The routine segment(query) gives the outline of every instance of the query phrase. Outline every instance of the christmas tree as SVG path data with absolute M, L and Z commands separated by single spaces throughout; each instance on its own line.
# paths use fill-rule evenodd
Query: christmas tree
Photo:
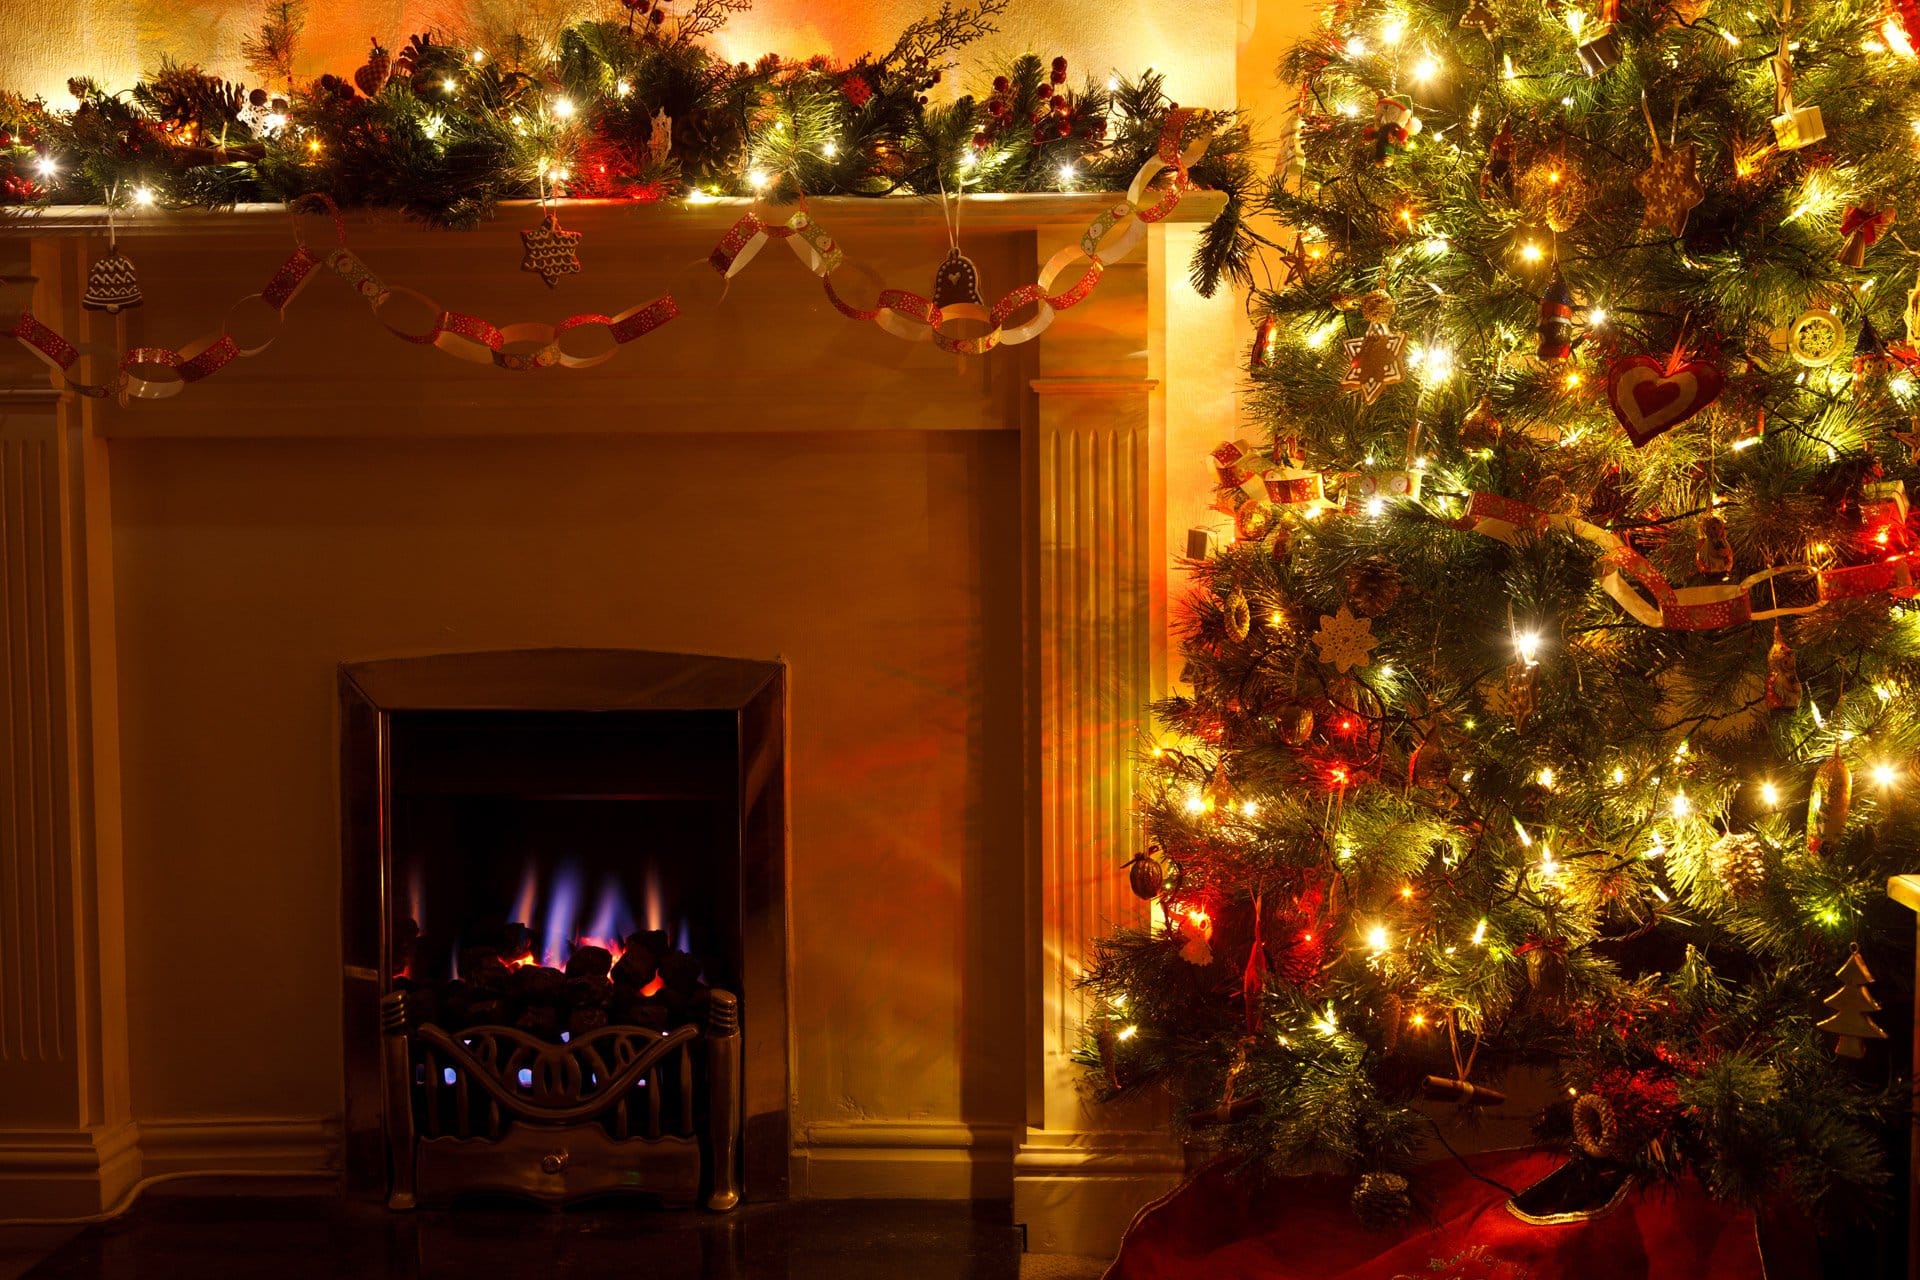
M 1193 564 L 1182 674 L 1141 754 L 1144 854 L 1123 872 L 1155 904 L 1152 927 L 1106 937 L 1087 979 L 1096 1003 L 1085 1056 L 1103 1092 L 1170 1086 L 1184 1130 L 1276 1173 L 1328 1168 L 1359 1176 L 1370 1218 L 1453 1110 L 1500 1102 L 1528 1066 L 1543 1133 L 1635 1174 L 1691 1175 L 1732 1201 L 1788 1190 L 1817 1211 L 1857 1205 L 1887 1174 L 1897 1114 L 1886 1055 L 1842 1063 L 1817 1027 L 1830 975 L 1852 947 L 1900 946 L 1882 886 L 1920 863 L 1920 837 L 1900 797 L 1920 733 L 1920 616 L 1905 486 L 1920 451 L 1920 292 L 1895 214 L 1920 209 L 1920 80 L 1906 8 L 1849 0 L 1770 8 L 1718 0 L 1608 0 L 1602 9 L 1532 0 L 1366 0 L 1336 6 L 1284 68 L 1301 90 L 1292 144 L 1262 210 L 1296 232 L 1257 302 L 1248 431 L 1217 449 L 1219 549 Z

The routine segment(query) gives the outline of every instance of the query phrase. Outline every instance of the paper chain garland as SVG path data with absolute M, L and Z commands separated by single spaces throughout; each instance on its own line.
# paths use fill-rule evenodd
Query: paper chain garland
M 1652 563 L 1617 534 L 1574 516 L 1549 513 L 1500 495 L 1473 493 L 1457 526 L 1509 544 L 1551 529 L 1577 536 L 1601 549 L 1599 585 L 1628 613 L 1646 626 L 1687 631 L 1715 629 L 1809 613 L 1831 602 L 1879 594 L 1914 595 L 1920 552 L 1895 553 L 1873 563 L 1828 569 L 1802 564 L 1773 567 L 1729 583 L 1673 588 Z M 1868 486 L 1868 505 L 1891 524 L 1903 525 L 1909 509 L 1902 481 Z
M 316 209 L 331 219 L 335 244 L 323 257 L 308 247 L 295 223 L 295 249 L 260 291 L 242 298 L 229 309 L 218 332 L 176 348 L 140 347 L 125 351 L 108 380 L 94 384 L 72 377 L 81 349 L 26 310 L 0 336 L 16 340 L 53 368 L 62 386 L 90 398 L 155 399 L 171 396 L 241 359 L 259 355 L 271 345 L 293 300 L 319 267 L 324 266 L 366 300 L 377 319 L 398 339 L 504 369 L 587 368 L 607 360 L 620 347 L 660 328 L 680 313 L 670 293 L 612 315 L 579 313 L 555 325 L 527 322 L 496 326 L 482 318 L 442 307 L 416 290 L 386 283 L 346 246 L 346 225 L 332 199 L 316 193 L 292 202 L 289 212 Z M 852 306 L 837 293 L 831 276 L 846 260 L 838 244 L 803 210 L 772 226 L 750 211 L 734 223 L 709 260 L 725 280 L 737 275 L 768 240 L 784 239 L 822 283 L 831 304 L 843 314 L 909 340 L 932 339 L 943 351 L 980 356 L 996 347 L 1029 341 L 1049 327 L 1056 314 L 1086 299 L 1108 265 L 1128 255 L 1144 237 L 1148 226 L 1171 215 L 1190 186 L 1189 167 L 1203 157 L 1212 138 L 1205 113 L 1187 107 L 1169 112 L 1155 155 L 1139 169 L 1123 198 L 1093 221 L 1077 245 L 1064 247 L 1047 262 L 1035 283 L 1015 288 L 989 309 L 966 303 L 941 308 L 910 290 L 885 289 L 872 309 Z M 230 331 L 234 314 L 251 302 L 265 306 L 273 325 L 258 342 L 244 343 Z M 424 328 L 407 328 L 381 314 L 395 301 L 414 301 L 434 317 Z M 1078 279 L 1056 294 L 1052 283 L 1081 256 L 1089 263 Z M 963 337 L 948 330 L 954 320 L 986 324 L 986 332 Z M 1152 183 L 1166 169 L 1173 174 L 1153 204 L 1142 206 Z M 598 329 L 611 341 L 598 351 L 578 340 Z M 1008 328 L 1008 318 L 1031 304 L 1033 318 Z M 1196 126 L 1193 141 L 1181 145 L 1190 125 Z
M 1147 227 L 1172 213 L 1190 186 L 1189 168 L 1205 154 L 1212 138 L 1205 113 L 1189 107 L 1170 111 L 1154 154 L 1137 172 L 1123 198 L 1091 222 L 1077 245 L 1064 246 L 1047 261 L 1034 284 L 1022 285 L 1000 298 L 990 309 L 966 302 L 941 308 L 923 295 L 898 289 L 882 289 L 873 308 L 861 308 L 846 302 L 835 288 L 831 275 L 845 263 L 841 247 L 803 208 L 780 224 L 770 224 L 750 210 L 733 225 L 708 260 L 716 272 L 729 281 L 771 240 L 784 240 L 807 269 L 819 277 L 831 304 L 850 319 L 875 322 L 882 330 L 907 340 L 932 340 L 942 351 L 962 355 L 981 355 L 997 347 L 1027 342 L 1048 329 L 1058 311 L 1069 309 L 1089 296 L 1108 265 L 1127 256 L 1145 236 Z M 1078 279 L 1057 294 L 1048 290 L 1082 256 L 1089 263 Z M 1168 169 L 1173 177 L 1152 205 L 1143 207 L 1153 180 Z M 986 331 L 963 337 L 947 329 L 954 320 L 985 324 Z M 1008 328 L 1010 316 L 1032 304 L 1034 317 Z M 1182 146 L 1189 124 L 1197 125 L 1194 139 Z
M 1894 551 L 1871 563 L 1827 569 L 1807 564 L 1777 566 L 1732 582 L 1676 588 L 1620 535 L 1573 515 L 1549 513 L 1521 501 L 1497 494 L 1473 493 L 1453 526 L 1512 545 L 1552 530 L 1575 536 L 1600 549 L 1599 584 L 1628 614 L 1649 627 L 1688 631 L 1715 629 L 1809 613 L 1831 602 L 1880 594 L 1909 597 L 1920 591 L 1920 555 L 1904 528 L 1910 511 L 1903 481 L 1868 484 L 1862 513 L 1871 521 L 1900 531 Z M 1388 497 L 1419 500 L 1419 471 L 1355 472 L 1333 478 L 1346 481 L 1342 505 L 1327 499 L 1326 475 L 1300 467 L 1280 450 L 1260 450 L 1245 441 L 1227 441 L 1208 454 L 1216 479 L 1216 509 L 1234 516 L 1238 541 L 1261 541 L 1272 533 L 1283 511 L 1312 513 L 1338 504 L 1355 513 L 1359 502 Z M 1245 488 L 1257 477 L 1265 489 L 1267 502 L 1261 503 Z

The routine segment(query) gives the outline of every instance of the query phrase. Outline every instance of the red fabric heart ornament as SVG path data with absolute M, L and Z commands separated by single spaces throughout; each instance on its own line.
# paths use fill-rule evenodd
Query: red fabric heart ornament
M 1704 360 L 1672 361 L 1665 363 L 1643 355 L 1619 358 L 1610 368 L 1608 378 L 1609 403 L 1635 446 L 1640 448 L 1652 439 L 1700 412 L 1715 400 L 1723 388 L 1723 375 L 1716 366 Z

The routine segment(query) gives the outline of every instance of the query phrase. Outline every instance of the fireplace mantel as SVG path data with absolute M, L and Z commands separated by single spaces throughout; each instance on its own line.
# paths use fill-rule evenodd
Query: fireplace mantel
M 572 459 L 604 446 L 683 459 L 708 436 L 739 436 L 733 464 L 713 475 L 704 540 L 781 541 L 782 530 L 729 532 L 782 477 L 772 460 L 853 455 L 852 438 L 950 460 L 888 474 L 930 494 L 979 474 L 949 461 L 1005 439 L 1008 499 L 971 523 L 1002 527 L 1019 597 L 1006 626 L 1017 633 L 1018 866 L 1025 917 L 976 922 L 969 946 L 1019 947 L 1021 1031 L 987 1050 L 957 1009 L 926 1056 L 969 1052 L 1018 1078 L 1017 1101 L 876 1113 L 799 1049 L 791 1181 L 796 1195 L 1013 1196 L 1032 1248 L 1092 1252 L 1110 1243 L 1134 1208 L 1178 1177 L 1179 1161 L 1151 1113 L 1091 1105 L 1072 1061 L 1084 1007 L 1075 983 L 1092 937 L 1144 915 L 1121 871 L 1134 842 L 1131 763 L 1147 702 L 1166 686 L 1172 553 L 1211 487 L 1205 452 L 1235 431 L 1237 304 L 1228 293 L 1202 300 L 1187 283 L 1188 260 L 1220 197 L 1197 192 L 1037 341 L 965 361 L 839 317 L 786 247 L 772 243 L 725 289 L 703 259 L 744 205 L 565 205 L 586 269 L 551 292 L 518 270 L 519 235 L 536 211 L 511 205 L 475 232 L 435 231 L 391 217 L 348 216 L 349 244 L 384 278 L 500 323 L 621 309 L 671 290 L 682 315 L 593 370 L 514 375 L 396 341 L 342 283 L 323 272 L 292 305 L 275 346 L 168 400 L 123 405 L 49 392 L 47 370 L 10 344 L 0 352 L 0 671 L 15 708 L 0 734 L 17 788 L 0 846 L 25 875 L 0 881 L 0 932 L 34 920 L 42 963 L 8 974 L 0 1006 L 0 1198 L 23 1214 L 83 1213 L 111 1203 L 143 1174 L 211 1167 L 327 1171 L 339 1168 L 338 1101 L 234 1108 L 178 1070 L 156 1104 L 149 1053 L 130 1049 L 153 989 L 127 980 L 152 923 L 135 887 L 166 881 L 178 838 L 154 814 L 179 787 L 166 716 L 216 704 L 227 714 L 287 716 L 321 735 L 332 716 L 331 674 L 282 677 L 264 654 L 254 684 L 180 688 L 155 647 L 229 616 L 151 621 L 186 558 L 216 553 L 251 573 L 264 555 L 290 555 L 274 503 L 283 485 L 328 533 L 387 536 L 383 521 L 355 522 L 363 493 L 343 488 L 334 511 L 313 496 L 304 468 L 357 475 L 400 459 L 436 483 L 430 459 L 501 468 L 539 448 Z M 34 314 L 95 352 L 190 341 L 263 283 L 293 244 L 283 211 L 244 208 L 220 214 L 143 214 L 118 229 L 149 303 L 113 318 L 79 308 L 87 270 L 108 239 L 98 211 L 58 210 L 5 227 L 0 276 L 36 276 Z M 477 606 L 501 576 L 486 563 L 433 584 L 463 623 L 457 637 L 387 630 L 378 591 L 352 620 L 316 612 L 336 664 L 468 649 L 552 646 L 662 648 L 791 659 L 795 697 L 817 696 L 839 640 L 792 640 L 757 617 L 743 639 L 641 634 L 655 622 L 629 605 L 559 610 L 535 593 L 513 608 Z M 935 201 L 834 199 L 808 206 L 856 263 L 835 278 L 856 299 L 883 285 L 924 290 L 949 241 Z M 1109 195 L 969 196 L 960 235 L 990 294 L 1026 280 L 1112 199 Z M 255 526 L 198 506 L 206 491 L 158 481 L 191 458 L 245 461 Z M 257 818 L 293 854 L 338 847 L 323 808 Z M 835 1006 L 810 979 L 803 927 L 794 958 L 795 1026 L 830 1035 Z M 195 581 L 244 630 L 255 578 Z M 832 851 L 802 803 L 791 809 L 794 865 Z M 968 513 L 932 505 L 903 561 Z M 483 535 L 465 524 L 433 532 L 435 555 Z M 672 601 L 696 631 L 722 601 Z M 288 562 L 273 589 L 294 594 L 313 566 Z M 544 538 L 568 510 L 552 499 L 527 539 Z M 875 522 L 843 535 L 886 545 L 897 531 Z M 153 521 L 194 549 L 154 551 Z M 598 497 L 595 519 L 627 518 L 615 497 Z M 312 960 L 337 991 L 337 955 Z M 789 770 L 836 768 L 790 751 Z M 508 493 L 517 477 L 495 470 L 488 493 Z M 823 459 L 809 473 L 824 494 L 833 474 Z M 811 609 L 834 609 L 829 576 Z

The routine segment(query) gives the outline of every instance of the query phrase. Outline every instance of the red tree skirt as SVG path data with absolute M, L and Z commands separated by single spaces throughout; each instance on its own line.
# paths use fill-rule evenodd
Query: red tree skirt
M 1773 1255 L 1763 1267 L 1755 1214 L 1711 1200 L 1693 1180 L 1650 1188 L 1631 1187 L 1607 1213 L 1575 1222 L 1529 1223 L 1508 1209 L 1504 1193 L 1473 1177 L 1455 1161 L 1432 1164 L 1415 1179 L 1416 1211 L 1404 1228 L 1372 1232 L 1358 1223 L 1349 1204 L 1353 1179 L 1324 1177 L 1282 1180 L 1258 1191 L 1216 1162 L 1134 1219 L 1106 1280 L 1734 1280 L 1779 1280 L 1801 1272 Z M 1528 1151 L 1491 1153 L 1470 1158 L 1480 1173 L 1517 1190 L 1524 1189 L 1564 1163 L 1559 1154 Z

